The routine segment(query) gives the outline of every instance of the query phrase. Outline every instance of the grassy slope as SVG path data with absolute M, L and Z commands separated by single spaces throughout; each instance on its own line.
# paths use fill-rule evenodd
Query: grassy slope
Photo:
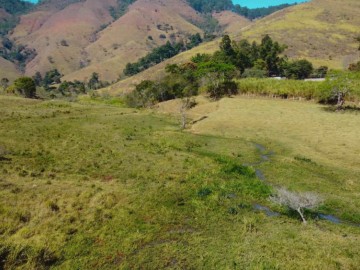
M 239 34 L 243 28 L 252 24 L 252 22 L 248 19 L 244 17 L 230 11 L 223 11 L 221 12 L 217 12 L 213 13 L 213 17 L 218 21 L 220 26 L 224 29 L 224 33 L 233 34 L 231 35 Z
M 224 166 L 259 161 L 259 154 L 252 142 L 263 143 L 268 149 L 277 152 L 271 163 L 263 163 L 262 168 L 269 181 L 300 190 L 315 190 L 327 199 L 324 210 L 359 222 L 359 201 L 358 157 L 359 147 L 355 135 L 359 133 L 358 115 L 342 115 L 326 113 L 316 104 L 284 101 L 225 99 L 215 104 L 205 100 L 190 113 L 194 117 L 209 115 L 208 119 L 193 126 L 190 132 L 180 132 L 178 122 L 172 117 L 120 107 L 111 100 L 107 103 L 85 100 L 81 103 L 44 102 L 5 97 L 0 97 L 0 146 L 9 150 L 0 162 L 0 265 L 7 253 L 7 268 L 16 261 L 26 268 L 40 268 L 39 263 L 45 263 L 59 269 L 138 269 L 333 269 L 359 269 L 358 261 L 360 233 L 359 228 L 343 225 L 334 225 L 324 221 L 312 221 L 305 227 L 295 218 L 287 217 L 271 218 L 251 210 L 251 204 L 255 202 L 273 207 L 266 199 L 268 191 L 258 179 L 224 171 Z M 294 161 L 295 154 L 311 158 L 313 162 Z M 232 163 L 216 161 L 220 155 L 227 157 Z M 167 113 L 167 107 L 176 108 L 173 103 L 162 104 Z M 204 188 L 213 192 L 207 196 Z
M 3 78 L 7 78 L 11 81 L 12 81 L 14 80 L 20 76 L 20 72 L 16 69 L 15 65 L 9 61 L 1 57 L 0 58 L 0 79 Z
M 269 34 L 276 40 L 289 46 L 285 53 L 292 58 L 306 58 L 313 62 L 315 66 L 326 65 L 332 68 L 343 68 L 354 62 L 358 59 L 357 44 L 354 38 L 359 34 L 360 20 L 358 14 L 360 11 L 360 2 L 356 0 L 337 1 L 335 0 L 314 0 L 309 3 L 302 4 L 282 10 L 257 21 L 253 24 L 241 29 L 240 33 L 232 32 L 232 36 L 235 40 L 246 39 L 259 41 L 263 35 Z M 182 63 L 188 61 L 191 57 L 197 53 L 212 53 L 218 49 L 219 40 L 207 43 L 173 58 L 144 72 L 130 78 L 123 80 L 106 90 L 113 95 L 132 90 L 134 84 L 146 79 L 155 79 L 163 75 L 166 64 L 171 63 Z

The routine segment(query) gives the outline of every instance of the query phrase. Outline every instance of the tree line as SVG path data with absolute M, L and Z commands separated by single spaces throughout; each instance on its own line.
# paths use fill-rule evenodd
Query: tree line
M 260 43 L 255 42 L 251 43 L 246 40 L 241 40 L 237 42 L 231 40 L 229 36 L 225 35 L 220 43 L 219 50 L 212 54 L 197 54 L 188 62 L 184 64 L 172 64 L 166 66 L 166 75 L 161 79 L 157 81 L 146 80 L 135 86 L 135 90 L 126 96 L 126 102 L 129 106 L 136 107 L 148 107 L 160 102 L 177 98 L 188 98 L 204 92 L 212 99 L 216 99 L 238 93 L 238 85 L 234 79 L 238 78 L 255 77 L 257 78 L 279 76 L 284 76 L 290 79 L 302 79 L 310 77 L 325 77 L 327 72 L 327 67 L 322 67 L 314 69 L 312 63 L 306 60 L 289 60 L 283 53 L 286 46 L 275 41 L 268 35 L 264 36 Z
M 21 77 L 17 79 L 11 84 L 7 78 L 2 78 L 0 81 L 0 87 L 5 93 L 17 95 L 27 98 L 39 98 L 43 99 L 52 98 L 50 99 L 58 98 L 75 97 L 81 94 L 85 94 L 91 91 L 99 89 L 108 86 L 110 83 L 100 80 L 100 77 L 98 73 L 94 72 L 88 80 L 81 81 L 77 80 L 71 81 L 61 81 L 62 75 L 56 68 L 47 72 L 43 75 L 37 71 L 33 77 Z
M 188 0 L 188 3 L 197 11 L 201 13 L 207 13 L 218 12 L 226 10 L 230 10 L 234 12 L 251 20 L 258 18 L 264 17 L 273 13 L 280 10 L 291 6 L 295 4 L 284 4 L 266 7 L 253 9 L 246 7 L 240 6 L 239 4 L 235 4 L 235 6 L 231 0 Z

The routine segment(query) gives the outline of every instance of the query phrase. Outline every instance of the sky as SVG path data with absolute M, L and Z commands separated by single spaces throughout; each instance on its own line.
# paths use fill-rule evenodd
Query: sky
M 293 3 L 298 2 L 298 3 L 302 2 L 306 2 L 306 0 L 233 0 L 234 4 L 239 4 L 242 6 L 246 6 L 250 8 L 265 7 L 273 5 L 277 5 L 287 3 Z M 35 3 L 38 1 L 36 0 L 26 0 Z
M 233 0 L 234 4 L 239 4 L 242 6 L 246 6 L 250 8 L 264 7 L 282 4 L 288 3 L 290 3 L 288 4 L 297 2 L 298 3 L 302 2 L 306 2 L 306 0 Z

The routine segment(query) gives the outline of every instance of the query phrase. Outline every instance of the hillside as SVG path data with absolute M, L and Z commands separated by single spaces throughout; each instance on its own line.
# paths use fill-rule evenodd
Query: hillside
M 248 19 L 233 12 L 229 11 L 224 11 L 220 12 L 215 12 L 214 11 L 213 16 L 219 23 L 219 25 L 223 28 L 223 32 L 229 34 L 235 35 L 240 33 L 244 27 L 245 27 L 250 25 L 254 23 Z
M 164 44 L 168 41 L 178 41 L 184 39 L 191 34 L 204 32 L 191 22 L 201 22 L 202 17 L 194 10 L 182 0 L 170 0 L 166 1 L 158 0 L 139 0 L 130 6 L 128 12 L 98 34 L 97 40 L 89 45 L 84 49 L 84 53 L 89 57 L 89 66 L 65 77 L 64 80 L 81 79 L 89 76 L 93 72 L 98 72 L 102 79 L 110 81 L 117 79 L 122 72 L 128 62 L 134 62 L 145 55 L 153 49 Z
M 259 41 L 263 35 L 270 34 L 275 40 L 288 45 L 288 49 L 284 53 L 291 58 L 305 58 L 311 61 L 317 66 L 326 65 L 332 68 L 342 68 L 347 67 L 349 63 L 353 62 L 358 59 L 357 44 L 354 38 L 359 34 L 360 24 L 360 18 L 358 15 L 360 11 L 360 2 L 355 0 L 348 0 L 340 2 L 335 0 L 313 0 L 312 2 L 290 7 L 263 18 L 233 34 L 232 36 L 235 40 L 246 39 Z M 128 91 L 132 88 L 133 84 L 145 79 L 150 79 L 162 76 L 164 68 L 168 63 L 179 63 L 187 61 L 197 53 L 212 53 L 218 49 L 219 40 L 204 44 L 192 50 L 179 55 L 146 71 L 131 78 L 126 79 L 110 87 L 107 91 L 113 94 L 121 93 L 123 91 Z
M 0 79 L 4 78 L 8 78 L 11 82 L 12 81 L 19 77 L 21 74 L 17 69 L 15 65 L 11 62 L 1 57 L 0 58 Z
M 64 8 L 59 10 L 58 6 L 40 7 L 37 11 L 21 17 L 20 24 L 15 28 L 11 37 L 19 44 L 25 44 L 29 47 L 36 49 L 37 55 L 26 67 L 26 75 L 33 75 L 36 71 L 45 72 L 56 67 L 64 74 L 70 73 L 80 68 L 81 63 L 88 60 L 83 49 L 95 38 L 94 33 L 100 29 L 102 25 L 110 23 L 113 20 L 109 13 L 109 7 L 115 4 L 115 0 L 107 0 L 103 1 L 93 0 L 88 0 L 83 2 L 75 3 L 68 5 Z

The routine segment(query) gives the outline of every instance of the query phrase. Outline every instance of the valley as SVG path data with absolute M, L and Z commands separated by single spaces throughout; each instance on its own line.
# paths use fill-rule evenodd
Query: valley
M 250 8 L 225 0 L 44 0 L 35 5 L 19 0 L 8 1 L 0 0 L 0 269 L 48 270 L 53 269 L 297 269 L 360 270 L 360 32 L 359 0 L 314 0 L 299 4 L 286 4 L 264 8 Z

